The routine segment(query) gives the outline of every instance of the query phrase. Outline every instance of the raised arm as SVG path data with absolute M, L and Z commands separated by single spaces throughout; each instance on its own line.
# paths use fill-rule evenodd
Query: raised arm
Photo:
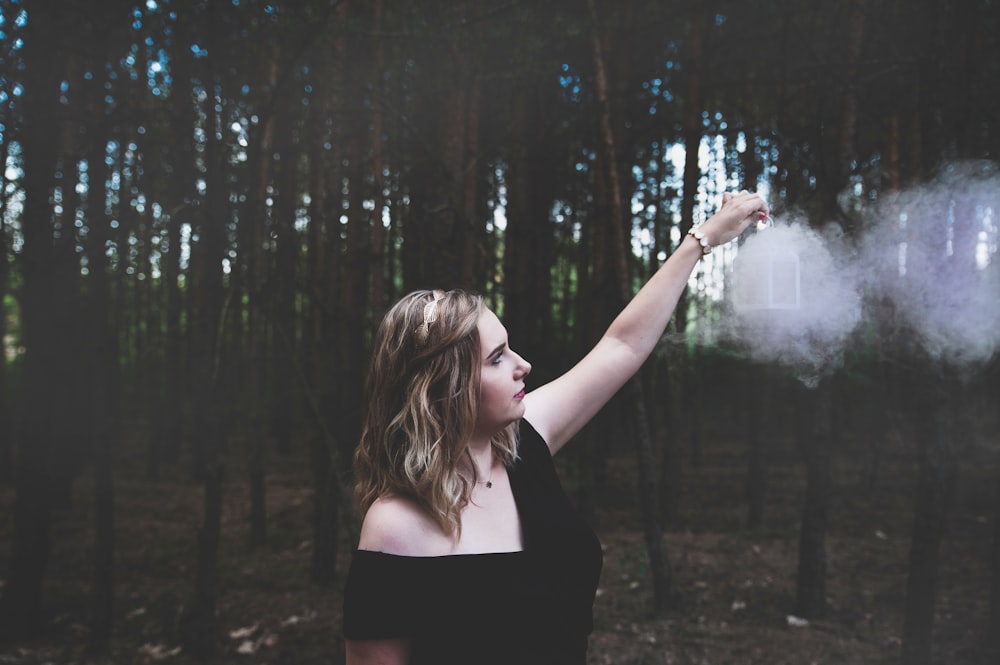
M 616 317 L 603 336 L 588 354 L 566 373 L 529 393 L 524 397 L 525 417 L 545 440 L 554 454 L 595 415 L 638 370 L 651 353 L 667 326 L 690 276 L 703 251 L 698 241 L 688 234 L 676 250 Z M 735 238 L 752 223 L 769 215 L 767 205 L 760 195 L 744 191 L 737 194 L 725 194 L 719 211 L 698 228 L 712 246 L 724 244 Z

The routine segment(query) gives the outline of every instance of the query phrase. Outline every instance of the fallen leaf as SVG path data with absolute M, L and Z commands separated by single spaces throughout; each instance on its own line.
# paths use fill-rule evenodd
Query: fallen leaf
M 795 615 L 788 615 L 786 618 L 787 625 L 791 627 L 806 627 L 809 625 L 809 621 L 806 619 L 794 616 Z
M 252 625 L 234 630 L 229 632 L 229 637 L 234 640 L 247 638 L 256 633 L 259 628 L 259 622 Z
M 172 649 L 163 644 L 154 644 L 146 643 L 139 647 L 138 651 L 154 660 L 163 660 L 178 655 L 181 651 L 181 647 L 176 647 Z

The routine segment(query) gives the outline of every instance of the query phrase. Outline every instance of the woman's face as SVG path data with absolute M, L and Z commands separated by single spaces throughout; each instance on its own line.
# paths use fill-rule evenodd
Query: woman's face
M 478 320 L 478 329 L 480 341 L 480 359 L 481 365 L 480 394 L 476 433 L 483 436 L 490 436 L 523 416 L 524 412 L 523 398 L 525 393 L 524 379 L 531 370 L 531 365 L 508 347 L 507 331 L 495 314 L 485 307 Z

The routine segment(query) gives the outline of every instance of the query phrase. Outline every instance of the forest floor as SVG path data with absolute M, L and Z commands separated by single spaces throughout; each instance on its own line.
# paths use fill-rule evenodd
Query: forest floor
M 747 458 L 740 442 L 722 438 L 706 443 L 702 464 L 685 468 L 681 501 L 682 525 L 665 536 L 675 592 L 672 610 L 654 615 L 636 491 L 636 473 L 631 447 L 624 444 L 612 459 L 596 527 L 606 550 L 589 656 L 590 665 L 750 665 L 899 664 L 915 469 L 903 450 L 888 451 L 875 484 L 865 489 L 865 456 L 837 455 L 833 475 L 835 491 L 827 539 L 829 612 L 823 619 L 807 621 L 793 615 L 803 469 L 791 445 L 772 452 L 765 527 L 747 530 L 742 490 Z M 269 519 L 268 545 L 254 550 L 248 544 L 248 507 L 240 457 L 229 460 L 221 553 L 219 601 L 220 647 L 216 663 L 255 665 L 343 663 L 343 644 L 340 635 L 340 590 L 320 591 L 308 582 L 311 551 L 311 479 L 303 455 L 275 459 L 268 489 Z M 196 530 L 201 514 L 202 491 L 181 469 L 167 470 L 158 481 L 144 480 L 138 453 L 116 477 L 117 534 L 116 615 L 113 657 L 94 663 L 184 665 L 191 661 L 178 645 L 178 622 L 193 592 Z M 942 550 L 933 661 L 945 665 L 980 664 L 989 610 L 990 560 L 998 463 L 995 456 L 981 450 L 977 459 L 963 460 L 956 504 Z M 75 484 L 73 506 L 55 514 L 52 552 L 44 594 L 48 628 L 43 638 L 0 650 L 0 664 L 80 663 L 87 635 L 88 591 L 93 555 L 91 478 L 87 472 Z M 10 553 L 13 488 L 0 485 L 0 571 L 6 571 Z M 350 545 L 344 545 L 339 571 L 346 571 Z

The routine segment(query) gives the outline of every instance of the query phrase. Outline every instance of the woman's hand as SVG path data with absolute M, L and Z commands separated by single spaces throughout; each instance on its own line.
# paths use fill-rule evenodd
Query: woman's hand
M 758 194 L 744 190 L 738 193 L 724 193 L 722 207 L 699 228 L 705 234 L 711 246 L 717 246 L 725 244 L 737 237 L 753 223 L 767 219 L 770 214 L 766 201 Z

